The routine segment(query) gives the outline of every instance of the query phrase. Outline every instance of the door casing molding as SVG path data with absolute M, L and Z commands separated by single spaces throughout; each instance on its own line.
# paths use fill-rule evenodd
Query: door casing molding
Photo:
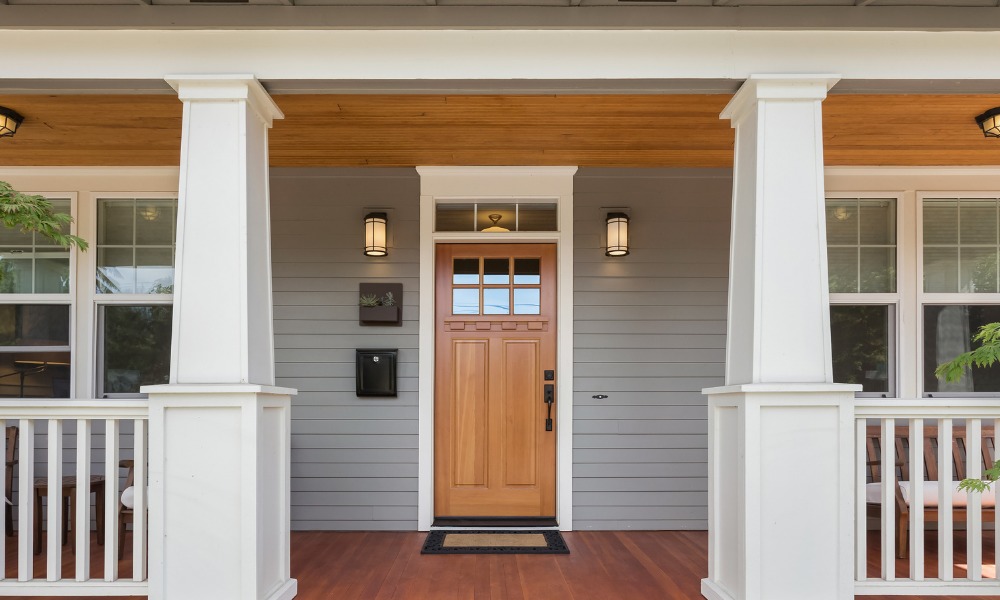
M 578 167 L 525 167 L 417 167 L 421 182 L 420 209 L 419 347 L 418 419 L 418 531 L 428 531 L 433 520 L 435 349 L 434 323 L 435 257 L 435 244 L 452 242 L 475 243 L 549 242 L 557 244 L 557 379 L 556 515 L 561 531 L 572 531 L 573 400 L 573 179 Z M 512 201 L 545 198 L 557 203 L 558 232 L 504 233 L 483 234 L 456 232 L 434 233 L 434 214 L 436 201 L 457 198 L 468 200 Z

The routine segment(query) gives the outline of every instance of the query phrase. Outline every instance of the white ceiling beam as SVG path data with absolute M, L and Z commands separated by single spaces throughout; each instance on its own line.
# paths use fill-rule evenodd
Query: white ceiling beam
M 249 31 L 161 30 L 6 30 L 0 32 L 7 48 L 40 47 L 44 52 L 21 52 L 16 60 L 5 63 L 4 78 L 15 80 L 158 79 L 175 72 L 236 73 L 251 71 L 261 80 L 360 80 L 548 80 L 743 79 L 755 73 L 807 73 L 819 66 L 846 79 L 895 80 L 996 80 L 995 49 L 1000 47 L 1000 32 L 766 31 L 738 31 L 450 30 Z M 671 56 L 684 56 L 685 60 L 663 60 Z

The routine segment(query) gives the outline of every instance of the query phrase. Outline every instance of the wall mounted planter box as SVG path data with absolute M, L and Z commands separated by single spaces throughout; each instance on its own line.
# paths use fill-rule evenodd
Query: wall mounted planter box
M 399 283 L 360 283 L 359 296 L 374 296 L 381 301 L 385 298 L 387 294 L 391 294 L 394 302 L 392 306 L 359 306 L 359 323 L 363 326 L 400 326 L 402 322 L 403 285 Z

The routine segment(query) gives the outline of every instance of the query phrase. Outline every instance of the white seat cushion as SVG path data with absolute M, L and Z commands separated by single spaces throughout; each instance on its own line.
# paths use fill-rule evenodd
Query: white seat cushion
M 121 495 L 121 503 L 126 507 L 130 509 L 134 508 L 134 486 L 130 486 L 124 490 Z
M 938 481 L 923 481 L 924 507 L 938 507 Z M 966 507 L 968 503 L 968 492 L 958 490 L 959 481 L 951 481 L 953 507 Z M 867 503 L 881 504 L 882 483 L 877 482 L 867 484 L 866 489 Z M 996 501 L 995 488 L 991 489 L 981 494 L 983 507 L 995 507 Z M 904 501 L 909 505 L 911 496 L 911 481 L 900 481 L 899 486 Z

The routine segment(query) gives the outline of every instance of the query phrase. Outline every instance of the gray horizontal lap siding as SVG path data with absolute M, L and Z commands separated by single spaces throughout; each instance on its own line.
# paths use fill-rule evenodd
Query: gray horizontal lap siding
M 271 208 L 275 351 L 277 384 L 299 389 L 292 403 L 291 527 L 296 530 L 415 530 L 417 515 L 417 327 L 419 260 L 418 213 L 419 181 L 413 169 L 274 169 L 271 173 Z M 399 348 L 398 398 L 361 399 L 355 395 L 355 348 Z M 358 289 L 361 282 L 399 282 L 403 284 L 402 327 L 363 327 L 358 324 Z M 375 259 L 362 256 L 364 208 L 392 208 L 389 225 L 392 242 L 388 257 Z
M 731 178 L 727 171 L 696 171 L 581 169 L 574 182 L 574 362 L 574 528 L 582 529 L 707 529 L 707 407 L 701 388 L 722 384 L 724 375 Z M 623 258 L 605 258 L 602 245 L 604 207 L 628 207 L 631 213 L 630 234 L 631 254 Z M 603 393 L 607 399 L 592 398 Z

